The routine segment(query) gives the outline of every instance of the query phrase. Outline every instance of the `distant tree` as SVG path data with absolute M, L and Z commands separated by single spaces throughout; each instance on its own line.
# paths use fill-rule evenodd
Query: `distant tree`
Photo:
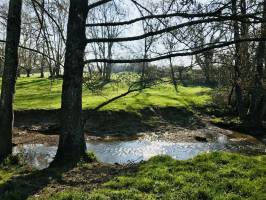
M 123 28 L 116 26 L 112 26 L 98 27 L 92 26 L 96 23 L 119 22 L 124 18 L 124 14 L 122 9 L 117 5 L 113 1 L 108 3 L 94 9 L 90 12 L 88 17 L 90 24 L 87 24 L 88 30 L 88 35 L 93 38 L 104 37 L 111 39 L 113 38 L 117 38 L 121 32 Z M 113 56 L 114 42 L 110 42 L 106 43 L 97 42 L 89 44 L 95 57 L 105 59 L 112 59 Z M 111 78 L 112 67 L 112 63 L 103 62 L 105 63 L 96 63 L 96 66 L 101 79 L 106 82 L 109 82 Z

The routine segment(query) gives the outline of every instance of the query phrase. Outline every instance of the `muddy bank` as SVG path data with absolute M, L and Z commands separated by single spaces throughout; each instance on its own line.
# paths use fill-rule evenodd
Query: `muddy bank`
M 179 109 L 172 107 L 166 108 L 149 108 L 142 110 L 138 113 L 133 113 L 122 111 L 100 111 L 96 112 L 89 110 L 84 111 L 84 119 L 87 119 L 84 128 L 87 141 L 97 140 L 108 141 L 113 141 L 122 140 L 126 141 L 131 140 L 135 140 L 139 138 L 145 138 L 151 140 L 161 140 L 175 142 L 211 142 L 216 141 L 219 135 L 224 135 L 234 142 L 257 144 L 265 143 L 265 138 L 255 137 L 248 134 L 243 134 L 217 126 L 211 122 L 209 117 L 199 115 L 184 109 Z M 60 122 L 60 110 L 30 110 L 28 111 L 15 111 L 15 125 L 13 144 L 44 144 L 57 145 L 60 132 L 59 120 Z
M 253 136 L 236 132 L 219 127 L 211 123 L 209 117 L 197 115 L 191 112 L 174 108 L 154 109 L 145 109 L 139 113 L 116 112 L 104 111 L 99 112 L 85 111 L 83 116 L 87 118 L 85 126 L 85 131 L 87 150 L 94 152 L 100 162 L 112 164 L 116 163 L 123 164 L 134 163 L 149 159 L 154 156 L 163 154 L 168 155 L 175 159 L 182 160 L 192 158 L 197 155 L 204 152 L 225 151 L 241 153 L 251 155 L 257 155 L 266 154 L 266 146 L 263 141 Z M 39 169 L 47 168 L 55 156 L 58 144 L 60 131 L 59 120 L 59 110 L 54 111 L 29 111 L 17 112 L 15 118 L 15 127 L 13 140 L 14 146 L 13 152 L 22 154 L 28 164 Z
M 174 107 L 169 107 L 165 108 L 149 108 L 141 110 L 137 113 L 136 112 L 116 111 L 101 111 L 83 110 L 83 117 L 86 122 L 84 128 L 85 132 L 96 135 L 113 134 L 124 134 L 133 135 L 139 132 L 160 129 L 161 126 L 170 124 L 176 127 L 183 127 L 191 129 L 195 129 L 204 126 L 199 117 L 192 112 L 184 109 L 178 109 Z M 14 126 L 20 129 L 24 129 L 48 133 L 54 133 L 58 134 L 60 131 L 59 121 L 60 123 L 60 110 L 29 110 L 25 111 L 15 111 L 15 119 Z

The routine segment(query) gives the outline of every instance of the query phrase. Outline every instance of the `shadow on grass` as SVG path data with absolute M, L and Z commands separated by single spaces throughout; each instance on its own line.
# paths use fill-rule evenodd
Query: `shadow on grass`
M 69 167 L 55 168 L 49 168 L 39 171 L 34 171 L 24 175 L 15 176 L 6 182 L 0 185 L 0 199 L 7 200 L 25 200 L 29 197 L 34 195 L 40 191 L 50 183 L 53 181 L 58 181 L 59 183 L 62 177 L 62 174 L 73 169 L 73 166 L 67 166 Z
M 99 185 L 108 181 L 119 175 L 131 175 L 136 173 L 138 169 L 138 165 L 130 165 L 126 166 L 120 165 L 106 165 L 96 162 L 90 163 L 84 163 L 80 165 L 72 165 L 56 168 L 49 168 L 39 171 L 29 171 L 28 174 L 15 176 L 8 181 L 0 185 L 0 200 L 25 200 L 31 197 L 39 197 L 34 195 L 44 194 L 48 196 L 53 194 L 54 191 L 58 192 L 66 188 L 78 188 L 87 192 L 99 187 Z
M 24 79 L 26 80 L 21 80 L 17 82 L 17 87 L 26 87 L 34 85 L 35 87 L 39 87 L 47 85 L 49 85 L 49 82 L 47 82 L 47 79 L 39 78 L 41 79 L 30 79 L 28 80 Z

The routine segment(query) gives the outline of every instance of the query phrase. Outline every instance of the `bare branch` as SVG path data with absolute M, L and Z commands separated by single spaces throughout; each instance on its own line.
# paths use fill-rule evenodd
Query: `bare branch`
M 42 55 L 50 60 L 55 61 L 53 62 L 57 62 L 57 61 L 44 53 L 35 49 L 30 48 L 20 45 L 19 44 L 19 48 L 27 50 L 38 54 Z M 1 43 L 6 43 L 6 41 L 4 40 L 0 40 Z M 63 67 L 63 66 L 61 63 L 60 65 Z
M 101 0 L 99 1 L 98 1 L 92 4 L 88 5 L 88 10 L 92 9 L 101 5 L 109 2 L 113 0 Z
M 35 4 L 38 5 L 38 6 L 42 11 L 46 13 L 49 18 L 53 21 L 57 28 L 60 33 L 61 36 L 65 44 L 66 42 L 66 40 L 64 36 L 63 32 L 60 27 L 56 21 L 46 9 L 44 9 L 44 7 L 36 0 L 31 0 L 34 7 L 35 7 Z
M 173 26 L 167 27 L 163 29 L 156 31 L 152 31 L 141 35 L 129 37 L 119 38 L 100 38 L 86 39 L 87 43 L 98 42 L 124 42 L 140 40 L 145 38 L 153 36 L 158 35 L 169 32 L 188 26 L 190 26 L 203 23 L 207 23 L 216 22 L 227 21 L 232 20 L 244 22 L 245 20 L 244 16 L 237 15 L 239 16 L 229 16 L 217 17 L 205 19 L 196 20 L 183 23 Z
M 152 62 L 175 57 L 190 56 L 202 53 L 203 52 L 218 48 L 226 47 L 237 43 L 248 42 L 255 41 L 259 42 L 260 41 L 266 41 L 266 38 L 246 38 L 248 39 L 243 39 L 232 41 L 225 42 L 221 42 L 217 44 L 214 44 L 210 46 L 203 48 L 196 48 L 196 50 L 188 52 L 178 53 L 169 53 L 169 54 L 156 57 L 152 58 L 142 59 L 120 59 L 116 60 L 102 59 L 90 59 L 85 61 L 85 63 L 101 62 L 112 63 L 133 63 Z

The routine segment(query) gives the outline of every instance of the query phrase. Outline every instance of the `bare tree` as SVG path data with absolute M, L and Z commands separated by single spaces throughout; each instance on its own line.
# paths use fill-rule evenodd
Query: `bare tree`
M 92 24 L 99 23 L 117 22 L 122 20 L 124 15 L 123 10 L 117 5 L 112 2 L 105 4 L 100 7 L 93 9 L 89 15 L 89 19 Z M 88 29 L 89 36 L 95 38 L 105 37 L 110 39 L 115 38 L 117 38 L 121 32 L 122 32 L 121 27 L 115 26 L 97 27 L 93 26 Z M 112 59 L 113 55 L 113 52 L 114 42 L 100 43 L 102 42 L 97 42 L 95 43 L 91 43 L 90 46 L 95 57 L 99 58 L 108 59 Z M 100 74 L 103 81 L 108 82 L 110 81 L 112 69 L 112 63 L 96 63 L 96 66 Z

